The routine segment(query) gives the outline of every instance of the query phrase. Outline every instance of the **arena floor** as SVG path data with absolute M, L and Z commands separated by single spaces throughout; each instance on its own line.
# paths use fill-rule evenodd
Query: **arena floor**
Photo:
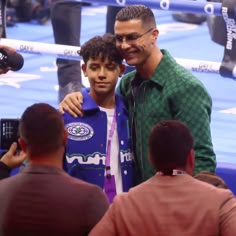
M 6 75 L 0 77 L 0 101 L 1 105 L 0 118 L 19 118 L 26 107 L 36 102 L 46 102 L 58 108 L 57 91 L 57 79 L 55 63 L 55 57 L 51 55 L 36 55 L 23 53 L 25 61 L 24 67 L 18 72 L 11 72 Z M 236 83 L 233 79 L 221 77 L 219 74 L 194 72 L 197 77 L 203 82 L 213 99 L 213 108 L 211 125 L 213 141 L 218 163 L 226 163 L 230 165 L 236 165 L 236 100 L 235 96 L 236 92 Z M 160 32 L 158 43 L 160 48 L 168 49 L 174 57 L 178 58 L 210 61 L 221 62 L 223 55 L 224 48 L 211 40 L 206 23 L 199 25 L 186 24 L 174 21 L 170 12 L 158 10 L 154 10 Z M 29 23 L 17 23 L 16 26 L 7 28 L 7 38 L 12 39 L 48 43 L 54 43 L 51 24 L 49 21 L 46 25 L 39 25 L 34 22 Z M 82 14 L 82 22 L 81 43 L 96 35 L 104 34 L 105 29 L 106 6 L 89 6 L 83 7 Z M 87 85 L 87 80 L 83 79 L 85 85 Z

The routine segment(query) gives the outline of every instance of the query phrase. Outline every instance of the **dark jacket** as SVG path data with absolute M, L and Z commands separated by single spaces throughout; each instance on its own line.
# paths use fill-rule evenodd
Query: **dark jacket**
M 103 216 L 109 205 L 107 199 L 102 190 L 98 186 L 90 184 L 70 176 L 61 169 L 52 166 L 29 164 L 24 168 L 18 174 L 0 181 L 0 236 L 22 235 L 26 236 L 30 235 L 39 236 L 55 235 L 59 236 L 86 235 L 100 219 Z
M 0 162 L 0 180 L 6 178 L 10 176 L 11 169 L 5 164 L 1 161 Z

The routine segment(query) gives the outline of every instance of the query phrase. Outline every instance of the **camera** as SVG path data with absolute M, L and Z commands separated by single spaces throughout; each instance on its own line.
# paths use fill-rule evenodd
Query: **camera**
M 0 48 L 0 68 L 3 69 L 10 67 L 10 68 L 12 71 L 16 71 L 20 70 L 23 66 L 24 62 L 24 59 L 21 54 L 18 53 L 5 48 Z
M 19 133 L 19 129 L 18 131 L 19 125 L 19 123 L 20 119 L 12 119 L 6 118 L 4 119 L 0 119 L 0 154 L 2 155 L 8 151 L 10 147 L 13 142 L 17 142 L 18 146 L 18 148 L 16 149 L 20 150 L 20 147 L 18 143 Z

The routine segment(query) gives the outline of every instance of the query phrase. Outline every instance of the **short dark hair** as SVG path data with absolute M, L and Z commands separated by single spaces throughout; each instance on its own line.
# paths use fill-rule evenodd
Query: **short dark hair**
M 86 42 L 82 45 L 80 50 L 80 54 L 86 64 L 90 58 L 94 59 L 98 57 L 100 57 L 103 62 L 107 58 L 111 61 L 121 65 L 123 61 L 123 57 L 119 51 L 116 47 L 116 43 L 115 36 L 111 34 L 107 33 L 102 36 L 96 36 L 92 38 Z
M 214 173 L 212 173 L 207 171 L 203 171 L 194 176 L 194 178 L 195 178 L 199 180 L 210 184 L 217 187 L 221 188 L 228 189 L 228 187 L 224 180 L 219 176 Z
M 135 19 L 138 19 L 142 21 L 144 26 L 148 26 L 150 28 L 154 28 L 156 27 L 156 23 L 154 14 L 152 10 L 148 7 L 144 5 L 130 5 L 128 6 L 123 8 L 117 13 L 116 17 L 116 21 L 127 21 Z
M 22 115 L 19 126 L 19 131 L 20 137 L 22 137 L 27 144 L 31 155 L 39 155 L 51 153 L 58 150 L 63 144 L 64 123 L 61 114 L 55 108 L 48 104 L 44 103 L 36 103 L 26 109 Z
M 185 168 L 187 163 L 187 157 L 193 147 L 194 142 L 190 131 L 187 126 L 179 121 L 175 120 L 166 120 L 160 122 L 152 128 L 149 138 L 149 151 L 151 160 L 156 170 L 164 172 L 166 174 L 172 174 L 172 170 L 179 167 Z

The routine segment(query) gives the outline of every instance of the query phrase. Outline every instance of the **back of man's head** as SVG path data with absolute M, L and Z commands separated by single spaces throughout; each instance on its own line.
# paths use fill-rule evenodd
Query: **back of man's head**
M 160 122 L 152 128 L 149 138 L 149 157 L 150 161 L 156 170 L 156 171 L 160 171 L 166 175 L 172 175 L 173 169 L 178 169 L 185 170 L 190 153 L 193 153 L 193 142 L 194 144 L 193 138 L 188 128 L 184 124 L 179 121 L 175 120 L 166 120 Z
M 20 120 L 19 130 L 20 138 L 22 138 L 27 146 L 27 149 L 31 157 L 43 155 L 52 153 L 57 151 L 63 146 L 64 128 L 64 124 L 61 116 L 59 112 L 54 108 L 48 104 L 42 103 L 37 103 L 27 108 L 24 112 Z

